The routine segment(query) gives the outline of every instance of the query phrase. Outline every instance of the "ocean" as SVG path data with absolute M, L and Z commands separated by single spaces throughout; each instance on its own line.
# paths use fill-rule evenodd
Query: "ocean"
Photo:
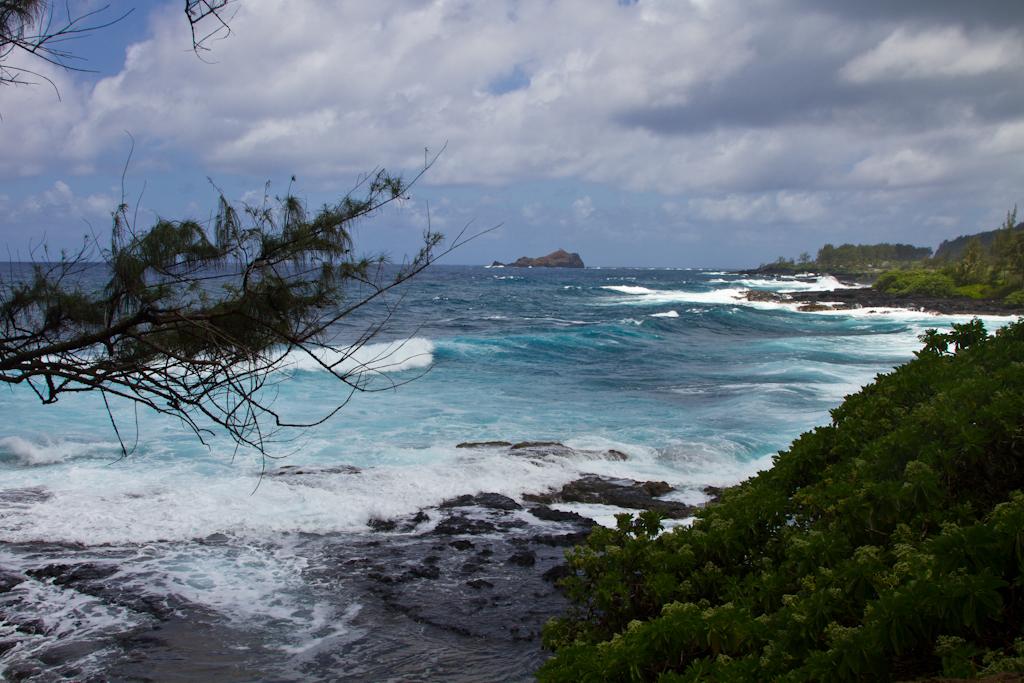
M 4 388 L 0 402 L 0 676 L 45 680 L 65 678 L 105 680 L 523 680 L 545 656 L 535 635 L 511 632 L 508 605 L 532 600 L 495 568 L 487 586 L 509 582 L 504 598 L 458 612 L 462 627 L 430 616 L 461 595 L 457 579 L 439 589 L 425 575 L 404 579 L 405 604 L 367 585 L 370 564 L 405 563 L 413 567 L 443 500 L 490 491 L 514 498 L 559 488 L 584 474 L 672 484 L 671 498 L 692 504 L 707 500 L 703 487 L 731 485 L 763 469 L 797 434 L 829 421 L 829 411 L 877 374 L 911 358 L 923 331 L 966 319 L 893 309 L 801 313 L 791 304 L 738 300 L 742 289 L 786 291 L 846 287 L 827 275 L 767 280 L 712 270 L 593 268 L 580 270 L 434 266 L 409 283 L 387 328 L 357 352 L 351 366 L 369 369 L 372 392 L 358 393 L 334 418 L 275 446 L 268 461 L 216 435 L 205 446 L 179 422 L 125 405 L 113 406 L 132 454 L 124 458 L 99 395 L 70 395 L 45 407 L 24 387 Z M 346 387 L 308 361 L 298 360 L 278 377 L 276 406 L 297 419 L 315 416 L 344 400 Z M 540 459 L 516 457 L 504 449 L 456 448 L 462 441 L 560 441 L 575 455 Z M 371 521 L 405 519 L 423 510 L 427 518 L 414 530 L 383 533 L 368 526 Z M 583 503 L 556 505 L 611 525 L 619 508 Z M 340 346 L 353 341 L 378 310 L 345 320 L 338 330 Z M 561 603 L 545 593 L 531 619 Z M 434 565 L 456 552 L 433 541 Z M 611 449 L 627 454 L 624 460 L 587 456 Z M 408 607 L 413 592 L 435 607 Z M 524 526 L 544 523 L 517 511 Z M 299 474 L 272 476 L 284 466 Z M 992 317 L 989 329 L 1008 320 Z

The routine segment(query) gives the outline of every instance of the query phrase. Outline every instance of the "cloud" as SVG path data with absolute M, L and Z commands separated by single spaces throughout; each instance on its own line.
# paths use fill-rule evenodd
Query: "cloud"
M 50 218 L 94 220 L 100 218 L 109 218 L 116 205 L 116 201 L 112 196 L 99 193 L 84 195 L 76 194 L 65 180 L 57 180 L 49 187 L 40 192 L 27 195 L 18 201 L 5 194 L 0 199 L 3 210 L 0 222 L 14 224 L 31 220 L 44 215 Z
M 854 166 L 851 176 L 873 186 L 882 185 L 890 187 L 921 185 L 941 179 L 950 169 L 950 163 L 946 159 L 911 149 L 904 149 L 869 157 L 859 162 Z
M 841 76 L 855 83 L 864 83 L 877 80 L 903 80 L 952 77 L 970 77 L 998 71 L 1018 68 L 1024 60 L 1024 46 L 1019 33 L 1007 31 L 1000 33 L 989 32 L 969 38 L 960 27 L 953 26 L 911 33 L 902 28 L 896 30 L 877 46 L 852 60 L 840 70 Z
M 689 210 L 703 219 L 714 222 L 757 223 L 774 223 L 783 222 L 799 224 L 819 221 L 827 215 L 826 202 L 822 197 L 812 194 L 781 191 L 776 193 L 753 195 L 740 195 L 734 194 L 722 197 L 693 199 L 689 203 Z M 674 213 L 679 210 L 673 205 L 670 212 Z
M 590 196 L 585 196 L 577 199 L 572 203 L 572 208 L 573 214 L 577 221 L 582 222 L 586 221 L 594 214 L 595 210 L 592 200 Z
M 1024 182 L 1018 154 L 1024 145 L 1023 3 L 925 1 L 836 3 L 791 0 L 684 2 L 677 0 L 514 0 L 474 3 L 457 0 L 380 0 L 374 3 L 251 1 L 240 3 L 230 39 L 216 43 L 211 64 L 188 52 L 178 3 L 161 4 L 150 16 L 151 32 L 129 47 L 122 69 L 91 84 L 57 72 L 64 101 L 56 107 L 46 89 L 0 93 L 5 145 L 0 175 L 55 179 L 101 166 L 117 175 L 124 160 L 124 129 L 136 136 L 137 169 L 187 165 L 199 176 L 261 178 L 295 175 L 320 188 L 349 188 L 354 175 L 380 166 L 414 172 L 423 166 L 425 148 L 449 147 L 423 183 L 503 196 L 503 208 L 529 225 L 587 222 L 588 235 L 614 219 L 612 193 L 659 194 L 650 204 L 673 203 L 675 219 L 740 224 L 751 220 L 778 227 L 814 225 L 840 210 L 862 215 L 855 201 L 877 201 L 925 216 L 929 203 L 962 200 L 964 216 L 983 204 L 1013 204 Z M 532 192 L 547 183 L 565 189 L 559 197 Z M 498 191 L 513 186 L 530 188 L 511 198 Z M 893 225 L 889 209 L 872 214 Z M 960 215 L 953 206 L 942 206 L 941 215 Z

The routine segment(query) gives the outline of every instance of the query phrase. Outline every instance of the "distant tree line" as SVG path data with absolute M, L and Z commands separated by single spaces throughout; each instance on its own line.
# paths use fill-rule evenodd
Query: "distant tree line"
M 903 262 L 920 261 L 931 257 L 932 251 L 930 247 L 918 247 L 913 245 L 900 243 L 893 244 L 887 243 L 864 245 L 843 244 L 837 247 L 827 243 L 818 251 L 816 261 L 821 267 L 870 267 L 895 262 Z
M 1016 207 L 1008 212 L 1003 225 L 997 230 L 956 238 L 955 244 L 945 243 L 933 259 L 912 269 L 894 270 L 881 275 L 875 285 L 877 289 L 898 294 L 924 294 L 940 296 L 966 296 L 974 298 L 1001 298 L 1011 303 L 1024 305 L 1024 226 L 1017 223 Z
M 928 247 L 919 247 L 904 243 L 853 244 L 847 243 L 837 246 L 827 243 L 818 250 L 816 258 L 812 260 L 809 253 L 804 252 L 796 259 L 780 257 L 768 267 L 803 270 L 808 269 L 834 269 L 855 270 L 884 268 L 929 259 L 933 251 Z

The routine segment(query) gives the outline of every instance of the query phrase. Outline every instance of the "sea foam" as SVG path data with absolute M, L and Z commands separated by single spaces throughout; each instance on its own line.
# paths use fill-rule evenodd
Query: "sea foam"
M 338 374 L 391 373 L 429 367 L 433 362 L 434 342 L 426 338 L 413 337 L 405 340 L 375 343 L 336 349 L 326 348 L 307 353 L 300 351 L 291 351 L 284 361 L 283 367 L 291 370 L 304 371 L 323 371 L 329 369 Z

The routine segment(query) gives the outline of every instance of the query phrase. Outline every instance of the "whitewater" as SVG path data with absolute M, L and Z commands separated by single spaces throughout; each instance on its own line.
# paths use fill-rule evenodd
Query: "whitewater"
M 507 671 L 506 679 L 526 679 L 544 655 L 536 638 L 500 637 L 502 616 L 481 605 L 476 613 L 497 636 L 472 641 L 398 608 L 367 587 L 363 560 L 409 562 L 438 520 L 437 505 L 461 495 L 494 492 L 520 502 L 588 475 L 670 483 L 674 499 L 696 504 L 707 500 L 704 487 L 729 485 L 771 465 L 772 456 L 802 432 L 824 422 L 842 398 L 913 355 L 923 332 L 967 319 L 901 310 L 799 312 L 793 304 L 744 300 L 744 290 L 794 291 L 851 287 L 825 275 L 762 279 L 716 271 L 654 269 L 516 270 L 441 265 L 412 281 L 391 324 L 373 341 L 349 353 L 289 357 L 282 365 L 276 405 L 289 417 L 315 416 L 344 399 L 347 389 L 321 367 L 369 374 L 371 392 L 357 394 L 333 419 L 273 447 L 269 458 L 237 450 L 227 438 L 214 437 L 205 445 L 177 421 L 120 403 L 113 407 L 132 453 L 124 458 L 100 397 L 82 393 L 45 407 L 21 386 L 0 392 L 0 676 L 34 679 L 143 676 L 240 680 L 476 680 L 471 669 Z M 463 441 L 557 441 L 572 449 L 558 458 L 515 458 L 503 449 L 458 448 Z M 344 321 L 336 331 L 341 350 L 355 341 L 376 312 L 371 310 Z M 560 503 L 556 508 L 612 524 L 618 507 Z M 423 512 L 416 530 L 383 535 L 374 524 Z M 94 578 L 70 581 L 67 568 L 88 567 Z M 523 525 L 544 526 L 524 512 L 513 513 Z M 143 640 L 156 630 L 163 634 L 159 646 Z M 990 330 L 1009 320 L 987 318 Z M 626 458 L 597 457 L 612 449 Z M 490 583 L 506 580 L 495 568 Z

